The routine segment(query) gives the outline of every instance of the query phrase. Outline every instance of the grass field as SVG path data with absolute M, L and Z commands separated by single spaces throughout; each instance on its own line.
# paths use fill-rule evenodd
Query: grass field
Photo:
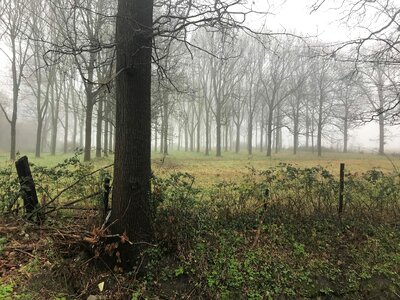
M 244 153 L 237 154 L 228 152 L 224 153 L 222 157 L 217 157 L 212 153 L 207 157 L 203 153 L 181 152 L 174 151 L 167 156 L 152 152 L 153 170 L 157 175 L 167 175 L 176 172 L 186 172 L 196 177 L 196 183 L 200 185 L 207 185 L 223 181 L 235 181 L 240 180 L 243 176 L 249 172 L 248 168 L 254 168 L 257 170 L 264 170 L 278 165 L 281 163 L 287 163 L 302 168 L 320 166 L 325 168 L 335 175 L 339 175 L 339 166 L 342 162 L 346 164 L 346 172 L 357 173 L 364 173 L 369 170 L 374 169 L 378 169 L 386 173 L 398 172 L 400 169 L 400 156 L 396 155 L 389 155 L 383 156 L 375 154 L 353 153 L 336 153 L 338 152 L 325 153 L 320 157 L 309 152 L 301 152 L 296 156 L 289 152 L 282 152 L 269 157 L 262 153 L 257 152 L 251 156 Z M 60 154 L 53 156 L 44 153 L 41 158 L 35 158 L 33 153 L 23 153 L 23 155 L 27 155 L 30 161 L 35 164 L 43 166 L 53 166 L 67 158 L 71 157 L 74 154 Z M 112 163 L 113 155 L 107 158 L 93 159 L 92 162 L 96 167 L 101 167 Z M 8 159 L 8 155 L 4 153 L 0 155 L 0 166 L 9 163 Z

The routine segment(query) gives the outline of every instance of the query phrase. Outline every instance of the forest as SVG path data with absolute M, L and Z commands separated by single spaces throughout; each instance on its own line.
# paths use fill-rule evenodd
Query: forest
M 400 298 L 400 165 L 399 161 L 400 89 L 400 6 L 393 0 L 311 0 L 301 4 L 294 1 L 198 0 L 31 0 L 0 0 L 0 299 L 391 299 Z M 316 26 L 325 27 L 331 36 L 304 31 L 301 23 L 321 15 Z M 293 13 L 291 23 L 285 27 L 278 15 L 285 9 Z M 328 16 L 335 20 L 333 32 L 328 21 Z

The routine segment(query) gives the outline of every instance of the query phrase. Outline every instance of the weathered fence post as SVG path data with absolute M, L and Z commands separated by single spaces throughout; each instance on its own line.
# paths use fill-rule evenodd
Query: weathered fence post
M 24 203 L 25 212 L 29 220 L 33 219 L 32 218 L 32 213 L 38 205 L 38 200 L 34 181 L 33 180 L 27 157 L 23 156 L 18 160 L 15 163 L 20 184 L 20 190 Z
M 339 215 L 341 215 L 343 211 L 343 201 L 344 195 L 343 197 L 344 191 L 344 175 L 345 165 L 346 164 L 342 163 L 340 165 L 340 179 L 339 196 L 339 204 L 338 211 Z
M 106 177 L 104 180 L 104 186 L 103 184 L 104 189 L 103 193 L 102 214 L 102 222 L 104 222 L 107 216 L 108 211 L 109 207 L 109 194 L 111 189 L 110 184 L 110 178 Z

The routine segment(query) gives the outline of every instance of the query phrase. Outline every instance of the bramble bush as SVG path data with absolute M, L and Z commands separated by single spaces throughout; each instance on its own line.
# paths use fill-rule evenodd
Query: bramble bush
M 154 218 L 155 246 L 147 249 L 148 261 L 143 278 L 138 278 L 138 286 L 132 289 L 136 298 L 158 296 L 163 285 L 169 285 L 173 290 L 199 298 L 210 299 L 342 298 L 353 299 L 377 298 L 394 299 L 400 294 L 400 231 L 398 225 L 400 194 L 399 176 L 395 174 L 385 174 L 377 169 L 361 174 L 346 173 L 345 186 L 345 204 L 343 216 L 337 214 L 339 185 L 339 179 L 322 167 L 301 168 L 288 164 L 281 165 L 260 172 L 252 167 L 240 182 L 221 181 L 209 187 L 198 187 L 193 176 L 187 173 L 177 173 L 162 177 L 153 175 L 152 184 L 151 205 Z M 32 166 L 32 171 L 40 197 L 47 194 L 53 197 L 76 180 L 80 182 L 72 189 L 67 191 L 60 201 L 82 197 L 100 189 L 104 178 L 110 175 L 105 171 L 91 175 L 94 165 L 81 163 L 76 156 L 51 168 Z M 8 202 L 18 195 L 19 189 L 13 165 L 0 171 L 0 211 L 5 210 Z M 165 298 L 174 298 L 176 294 Z
M 396 177 L 373 170 L 362 175 L 346 174 L 345 212 L 339 219 L 337 211 L 339 183 L 338 179 L 322 167 L 306 168 L 302 169 L 288 164 L 282 164 L 277 167 L 259 172 L 252 168 L 240 183 L 222 181 L 206 189 L 198 189 L 191 175 L 184 173 L 173 174 L 168 178 L 153 178 L 153 197 L 158 198 L 155 224 L 158 246 L 152 253 L 158 252 L 156 262 L 148 273 L 151 282 L 169 281 L 177 274 L 186 280 L 186 285 L 195 289 L 200 297 L 217 299 L 247 298 L 252 299 L 301 298 L 336 297 L 354 299 L 374 297 L 395 298 L 400 289 L 400 233 L 397 223 L 400 187 Z M 173 255 L 173 268 L 170 259 L 163 265 L 163 258 Z
M 31 170 L 38 196 L 39 202 L 47 202 L 56 196 L 62 191 L 71 185 L 77 183 L 71 188 L 66 190 L 54 205 L 57 205 L 66 201 L 74 200 L 94 193 L 100 190 L 105 176 L 110 176 L 106 171 L 92 174 L 94 168 L 93 164 L 81 162 L 79 158 L 80 153 L 76 152 L 74 156 L 63 161 L 51 167 L 45 166 L 41 166 L 30 163 Z M 14 164 L 9 162 L 6 167 L 0 170 L 0 213 L 5 213 L 20 195 L 20 187 Z

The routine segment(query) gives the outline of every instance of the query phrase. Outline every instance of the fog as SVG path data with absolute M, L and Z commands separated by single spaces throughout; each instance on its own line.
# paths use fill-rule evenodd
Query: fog
M 225 20 L 215 29 L 208 28 L 209 24 L 190 27 L 186 34 L 161 34 L 154 39 L 152 86 L 152 151 L 167 153 L 172 150 L 209 153 L 220 155 L 225 151 L 249 153 L 262 152 L 268 155 L 282 151 L 312 151 L 321 155 L 324 151 L 389 153 L 400 152 L 399 116 L 399 93 L 398 50 L 392 42 L 398 38 L 398 32 L 391 24 L 370 40 L 359 41 L 390 18 L 372 5 L 368 12 L 350 12 L 347 7 L 338 8 L 336 2 L 320 6 L 318 1 L 275 1 L 266 6 L 264 1 L 255 1 L 237 11 L 253 10 L 264 13 L 250 14 L 247 21 L 232 29 Z M 35 1 L 33 5 L 24 5 L 24 0 L 1 2 L 0 43 L 0 150 L 3 154 L 17 151 L 41 153 L 71 152 L 78 148 L 96 150 L 96 156 L 106 155 L 114 149 L 115 102 L 114 79 L 120 74 L 115 68 L 115 47 L 114 43 L 115 5 L 98 0 L 88 1 L 88 5 L 95 9 L 85 9 Z M 161 16 L 165 9 L 161 6 L 154 14 L 154 18 Z M 83 24 L 87 17 L 91 24 Z M 368 18 L 376 21 L 372 25 Z

